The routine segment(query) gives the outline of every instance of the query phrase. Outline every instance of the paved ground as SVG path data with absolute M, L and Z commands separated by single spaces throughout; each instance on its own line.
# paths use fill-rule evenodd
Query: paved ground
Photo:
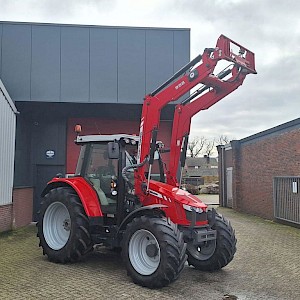
M 220 208 L 219 211 L 229 218 L 235 228 L 238 241 L 238 251 L 233 261 L 221 271 L 213 273 L 198 272 L 191 267 L 186 266 L 180 278 L 173 284 L 160 290 L 151 290 L 134 285 L 127 275 L 119 256 L 115 253 L 104 251 L 90 254 L 84 261 L 76 264 L 59 265 L 48 262 L 41 252 L 35 235 L 36 230 L 34 225 L 12 233 L 0 235 L 0 299 L 161 299 L 187 299 L 222 300 L 226 294 L 234 295 L 240 300 L 295 300 L 300 298 L 300 229 L 290 227 L 235 212 L 229 209 Z M 227 299 L 236 299 L 234 296 Z

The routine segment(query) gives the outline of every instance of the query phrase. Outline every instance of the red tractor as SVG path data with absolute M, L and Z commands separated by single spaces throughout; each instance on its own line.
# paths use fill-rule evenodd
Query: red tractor
M 244 47 L 221 35 L 215 48 L 206 48 L 203 53 L 190 62 L 154 91 L 145 97 L 142 112 L 139 137 L 125 134 L 77 136 L 76 143 L 82 146 L 75 174 L 72 178 L 57 177 L 52 179 L 42 193 L 42 199 L 37 226 L 40 245 L 50 261 L 61 263 L 74 262 L 93 249 L 94 245 L 101 244 L 110 248 L 121 249 L 124 262 L 129 275 L 135 283 L 151 288 L 160 288 L 176 280 L 182 271 L 186 261 L 197 269 L 207 271 L 219 270 L 231 261 L 236 251 L 236 240 L 233 228 L 226 219 L 194 196 L 180 188 L 182 168 L 184 167 L 191 120 L 192 116 L 201 110 L 207 109 L 240 86 L 248 74 L 256 74 L 253 53 Z M 182 102 L 176 105 L 174 115 L 170 149 L 165 149 L 157 139 L 161 109 L 170 102 L 175 101 L 186 96 Z M 213 73 L 219 61 L 227 62 L 228 66 L 216 75 Z M 162 158 L 164 152 L 169 152 L 169 164 L 163 163 Z M 155 162 L 157 177 L 155 181 L 152 167 Z M 232 47 L 238 49 L 238 53 L 232 52 Z M 194 87 L 193 93 L 187 93 Z

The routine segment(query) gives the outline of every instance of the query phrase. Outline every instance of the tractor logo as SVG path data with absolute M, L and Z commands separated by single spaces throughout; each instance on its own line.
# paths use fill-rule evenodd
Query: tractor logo
M 175 86 L 176 91 L 177 90 L 182 87 L 185 83 L 185 81 L 181 81 L 178 85 Z

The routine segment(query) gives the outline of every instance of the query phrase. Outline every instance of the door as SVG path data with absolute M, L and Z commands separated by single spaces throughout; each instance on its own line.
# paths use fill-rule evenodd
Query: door
M 104 213 L 115 214 L 117 210 L 117 201 L 118 197 L 117 186 L 118 162 L 118 159 L 109 159 L 108 154 L 108 148 L 107 143 L 96 143 L 90 145 L 90 152 L 87 161 L 86 171 L 84 176 L 92 185 L 96 191 L 98 195 L 101 205 L 101 209 Z
M 37 222 L 37 212 L 38 212 L 40 208 L 41 198 L 41 194 L 44 189 L 49 181 L 59 173 L 64 174 L 66 168 L 62 165 L 37 165 L 36 168 L 36 183 L 34 195 L 33 210 L 33 220 Z
M 232 167 L 228 167 L 227 169 L 226 167 L 226 188 L 227 192 L 226 197 L 227 195 L 226 199 L 227 197 L 226 205 L 224 206 L 232 208 L 233 204 L 233 190 L 232 183 L 233 185 L 232 179 L 232 175 L 233 169 Z
M 36 222 L 37 212 L 40 208 L 40 202 L 41 200 L 40 195 L 49 180 L 53 178 L 58 173 L 65 174 L 65 170 L 66 148 L 66 122 L 62 119 L 53 119 L 49 120 L 37 119 L 32 129 L 31 156 L 31 160 L 34 167 L 34 184 L 35 188 L 33 206 L 33 217 Z

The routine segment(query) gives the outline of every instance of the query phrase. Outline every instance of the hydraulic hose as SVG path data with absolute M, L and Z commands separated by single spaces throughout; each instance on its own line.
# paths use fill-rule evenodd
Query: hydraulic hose
M 124 167 L 122 170 L 122 176 L 124 180 L 128 183 L 130 183 L 130 181 L 128 177 L 126 176 L 126 172 L 131 169 L 135 169 L 143 166 L 148 160 L 148 156 L 146 156 L 144 160 L 140 163 L 136 164 L 133 164 L 129 166 Z

